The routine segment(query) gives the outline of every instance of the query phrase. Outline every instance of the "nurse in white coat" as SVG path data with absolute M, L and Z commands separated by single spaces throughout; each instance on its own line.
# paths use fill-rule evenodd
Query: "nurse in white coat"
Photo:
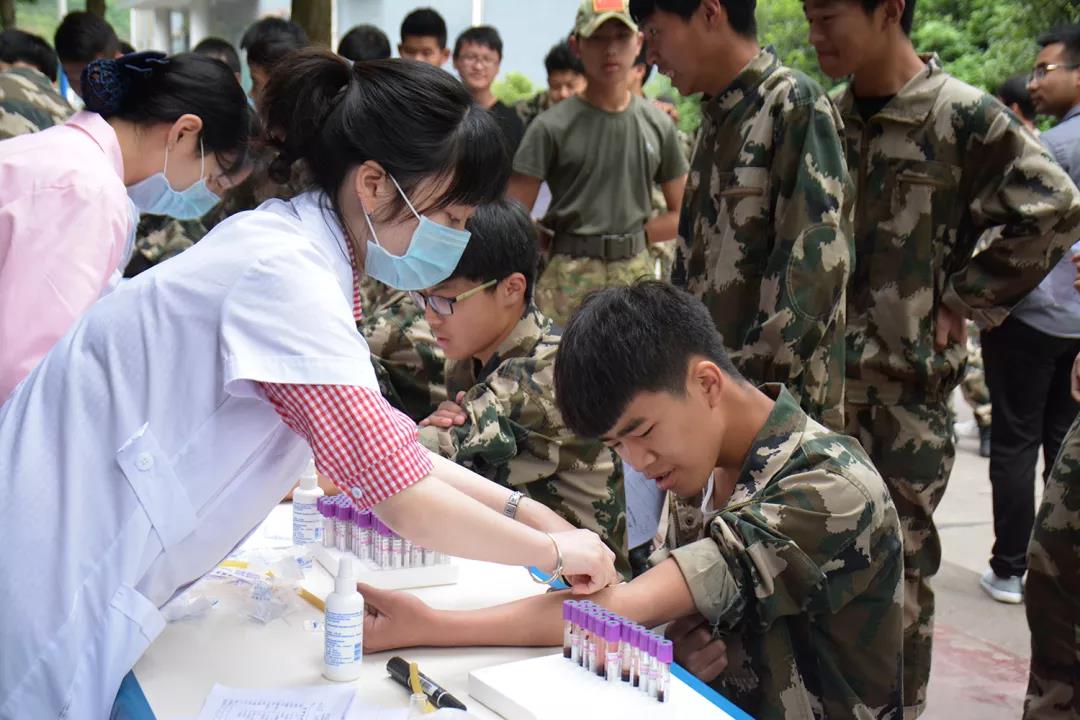
M 405 537 L 442 552 L 566 574 L 580 591 L 591 592 L 615 580 L 612 555 L 594 534 L 574 529 L 538 503 L 523 501 L 514 521 L 502 513 L 510 492 L 429 454 L 417 443 L 415 426 L 381 399 L 365 342 L 355 327 L 358 281 L 363 270 L 399 289 L 427 288 L 451 274 L 468 237 L 461 229 L 475 207 L 502 194 L 509 169 L 496 124 L 450 75 L 420 63 L 384 61 L 351 65 L 326 51 L 311 50 L 287 60 L 270 79 L 261 107 L 268 131 L 285 159 L 304 159 L 315 175 L 314 189 L 290 202 L 274 201 L 223 222 L 193 249 L 121 286 L 87 311 L 0 408 L 0 519 L 6 554 L 0 578 L 0 718 L 106 718 L 122 679 L 165 625 L 159 607 L 222 560 L 286 493 L 313 452 L 319 471 Z

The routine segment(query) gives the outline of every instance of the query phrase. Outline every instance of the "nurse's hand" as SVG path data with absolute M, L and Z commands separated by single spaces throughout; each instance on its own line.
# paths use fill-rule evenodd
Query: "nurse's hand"
M 396 591 L 381 590 L 358 582 L 358 589 L 364 598 L 366 609 L 363 642 L 365 652 L 377 652 L 391 649 L 412 647 L 424 644 L 431 644 L 435 630 L 433 626 L 434 614 L 429 606 L 412 594 Z
M 551 534 L 562 554 L 563 565 L 562 572 L 575 594 L 591 594 L 617 582 L 619 578 L 614 567 L 615 555 L 600 539 L 594 532 L 580 529 Z M 553 570 L 553 564 L 538 567 L 543 570 Z

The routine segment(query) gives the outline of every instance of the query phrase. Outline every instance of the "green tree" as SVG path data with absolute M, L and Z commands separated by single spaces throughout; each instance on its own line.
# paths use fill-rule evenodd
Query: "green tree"
M 492 85 L 492 92 L 498 100 L 509 106 L 535 95 L 539 90 L 523 73 L 516 71 L 510 71 Z

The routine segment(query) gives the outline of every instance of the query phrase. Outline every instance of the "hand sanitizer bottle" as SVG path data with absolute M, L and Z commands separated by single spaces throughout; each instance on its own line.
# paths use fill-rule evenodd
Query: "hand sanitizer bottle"
M 300 546 L 313 544 L 322 542 L 323 520 L 318 507 L 318 500 L 324 496 L 324 492 L 318 485 L 314 462 L 313 460 L 301 478 L 299 487 L 294 491 L 292 504 L 293 526 L 293 544 Z
M 352 556 L 345 556 L 340 559 L 334 592 L 327 597 L 325 604 L 325 619 L 324 677 L 332 681 L 347 682 L 355 680 L 360 676 L 362 664 L 363 629 L 365 610 L 364 599 L 357 589 Z

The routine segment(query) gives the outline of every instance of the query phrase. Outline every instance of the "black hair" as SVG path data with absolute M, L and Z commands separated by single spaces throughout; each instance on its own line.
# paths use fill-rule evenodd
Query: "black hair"
M 544 63 L 547 74 L 551 74 L 555 72 L 573 72 L 581 75 L 585 74 L 583 65 L 579 57 L 574 54 L 567 40 L 563 40 L 553 46 L 545 57 Z
M 16 29 L 9 29 L 0 33 L 0 62 L 11 64 L 21 62 L 31 65 L 51 80 L 56 80 L 58 71 L 58 58 L 52 47 L 42 37 Z
M 389 39 L 380 29 L 372 25 L 364 24 L 351 28 L 341 40 L 338 47 L 338 54 L 355 62 L 391 58 L 391 51 Z
M 688 363 L 696 355 L 714 362 L 724 373 L 737 381 L 743 381 L 725 351 L 722 338 L 705 306 L 690 294 L 671 285 L 653 280 L 643 280 L 629 286 L 612 287 L 590 294 L 573 315 L 562 336 L 554 367 L 556 399 L 561 414 L 571 431 L 585 437 L 599 437 L 609 432 L 635 396 L 642 392 L 667 392 L 680 397 L 685 395 Z
M 644 43 L 640 52 L 634 62 L 634 66 L 643 65 L 645 66 L 645 72 L 642 79 L 642 86 L 649 80 L 653 70 L 653 65 L 647 60 L 647 48 Z
M 629 10 L 632 17 L 638 24 L 645 22 L 657 10 L 674 14 L 688 21 L 700 6 L 701 0 L 629 0 Z M 757 26 L 755 14 L 757 0 L 718 0 L 727 12 L 729 23 L 737 34 L 751 38 L 756 38 Z
M 242 68 L 238 52 L 232 44 L 226 40 L 216 37 L 207 37 L 201 41 L 192 49 L 193 53 L 215 58 L 225 63 L 234 74 L 242 74 Z
M 1062 43 L 1065 48 L 1065 56 L 1070 64 L 1080 64 L 1080 23 L 1058 26 L 1043 34 L 1037 40 L 1039 46 L 1044 48 L 1051 44 Z
M 539 259 L 538 243 L 534 224 L 521 204 L 511 199 L 502 198 L 478 207 L 464 227 L 471 232 L 471 239 L 450 278 L 462 278 L 478 282 L 504 279 L 514 273 L 521 273 L 526 278 L 525 303 L 531 302 Z
M 996 94 L 1003 104 L 1009 107 L 1016 105 L 1023 119 L 1028 120 L 1034 120 L 1036 113 L 1034 104 L 1027 89 L 1028 78 L 1024 73 L 1008 78 L 998 89 Z
M 306 32 L 298 24 L 279 18 L 262 18 L 250 26 L 243 35 L 240 44 L 241 49 L 245 50 L 248 63 L 257 65 L 268 71 L 278 62 L 292 53 L 307 46 L 309 42 Z
M 251 113 L 245 94 L 228 67 L 217 59 L 191 53 L 168 56 L 154 52 L 142 52 L 111 60 L 100 60 L 90 63 L 82 73 L 83 99 L 87 110 L 98 113 L 105 118 L 117 118 L 140 125 L 163 122 L 171 124 L 185 114 L 196 114 L 203 122 L 200 138 L 204 152 L 215 154 L 228 174 L 244 164 L 250 135 Z
M 440 49 L 445 49 L 447 45 L 447 27 L 445 21 L 439 13 L 431 8 L 420 8 L 409 13 L 404 19 L 400 28 L 401 42 L 404 43 L 407 37 L 435 37 Z
M 457 59 L 464 44 L 468 43 L 483 46 L 497 53 L 501 61 L 503 53 L 503 44 L 500 36 L 496 28 L 486 25 L 470 27 L 457 37 L 453 51 L 453 59 Z
M 120 50 L 119 41 L 113 27 L 103 19 L 93 13 L 82 11 L 76 11 L 67 14 L 57 28 L 54 37 L 54 45 L 61 62 L 77 62 L 84 63 L 101 58 L 113 58 Z
M 303 160 L 313 176 L 314 185 L 325 193 L 336 209 L 338 190 L 350 169 L 370 160 L 378 163 L 398 181 L 404 193 L 411 196 L 418 183 L 428 177 L 449 177 L 449 185 L 435 208 L 452 204 L 481 205 L 503 195 L 509 176 L 509 161 L 503 143 L 491 141 L 499 136 L 498 124 L 490 114 L 475 104 L 465 87 L 448 72 L 417 61 L 397 59 L 372 61 L 354 64 L 326 50 L 309 47 L 281 62 L 271 75 L 259 107 L 270 143 L 280 154 L 271 167 L 272 177 L 287 178 L 293 161 Z M 398 215 L 409 212 L 399 197 L 394 210 Z
M 119 51 L 123 54 L 132 54 L 136 52 L 136 50 L 132 44 L 124 40 L 120 39 L 118 42 L 119 47 Z
M 905 0 L 905 4 L 903 12 L 900 19 L 900 25 L 901 29 L 905 35 L 910 35 L 913 24 L 916 0 Z M 886 0 L 861 0 L 862 7 L 867 14 L 872 14 L 877 8 L 883 4 Z

